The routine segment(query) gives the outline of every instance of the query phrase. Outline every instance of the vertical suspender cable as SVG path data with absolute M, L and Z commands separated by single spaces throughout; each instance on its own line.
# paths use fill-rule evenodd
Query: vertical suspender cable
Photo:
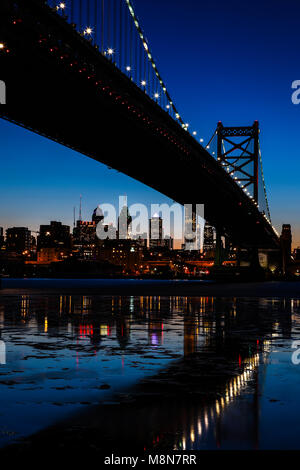
M 136 79 L 135 82 L 137 83 L 139 82 L 138 71 L 138 36 L 136 33 L 135 48 L 135 71 L 136 71 L 135 75 Z
M 120 32 L 120 36 L 119 43 L 120 41 L 119 48 L 120 51 L 119 56 L 119 66 L 122 71 L 122 62 L 123 56 L 122 52 L 123 44 L 123 23 L 122 4 L 122 0 L 121 0 L 119 4 L 120 20 L 120 26 L 119 24 Z
M 107 9 L 107 19 L 108 23 L 107 34 L 107 43 L 108 41 L 107 47 L 110 48 L 112 47 L 111 42 L 111 17 L 110 12 L 111 8 L 110 1 L 112 0 L 108 0 Z
M 71 23 L 74 23 L 74 0 L 71 0 L 71 8 L 70 19 Z
M 98 0 L 94 0 L 94 44 L 97 45 L 97 34 L 98 30 L 97 25 L 97 9 L 98 5 L 97 4 Z
M 105 0 L 102 0 L 102 18 L 101 35 L 101 48 L 102 54 L 104 51 L 104 32 L 105 24 L 104 20 L 105 10 Z
M 128 65 L 128 53 L 127 49 L 128 45 L 128 15 L 127 17 L 126 12 L 125 10 L 124 25 L 124 51 L 125 51 L 124 55 L 125 67 L 129 66 Z
M 90 27 L 91 27 L 90 16 L 90 0 L 86 0 L 87 4 L 87 26 Z
M 79 0 L 79 27 L 81 31 L 82 28 L 82 0 Z
M 132 72 L 133 60 L 132 62 L 133 54 L 133 38 L 132 40 L 133 33 L 133 26 L 131 18 L 129 18 L 130 23 L 129 24 L 130 34 L 129 43 L 129 47 L 130 63 L 131 71 L 130 75 L 132 78 Z
M 117 45 L 117 0 L 114 0 L 113 5 L 113 48 L 116 55 L 119 51 Z
M 150 97 L 151 95 L 151 81 L 150 83 L 151 77 L 151 68 L 150 63 L 147 59 L 148 75 L 147 81 L 148 83 L 148 93 Z
M 139 64 L 140 76 L 140 80 L 144 80 L 144 77 L 142 71 L 142 62 L 143 64 L 142 55 L 143 51 L 142 50 L 142 46 L 140 46 L 139 57 Z

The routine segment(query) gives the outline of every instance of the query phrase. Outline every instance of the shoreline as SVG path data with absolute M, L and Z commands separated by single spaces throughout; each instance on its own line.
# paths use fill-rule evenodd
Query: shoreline
M 128 295 L 169 296 L 188 296 L 229 297 L 265 297 L 282 298 L 287 297 L 300 298 L 300 281 L 280 281 L 223 283 L 215 281 L 189 280 L 147 280 L 125 279 L 99 279 L 95 280 L 85 279 L 2 279 L 2 289 L 0 289 L 0 296 L 19 295 L 60 295 L 63 291 L 64 295 L 119 295 L 124 296 Z

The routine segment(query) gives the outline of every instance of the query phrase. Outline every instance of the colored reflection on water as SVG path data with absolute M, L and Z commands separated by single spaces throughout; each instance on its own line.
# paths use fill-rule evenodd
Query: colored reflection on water
M 159 448 L 161 444 L 173 450 L 211 449 L 300 448 L 297 435 L 300 419 L 300 406 L 297 401 L 300 391 L 299 367 L 291 362 L 291 341 L 300 338 L 300 300 L 189 297 L 70 295 L 36 294 L 4 296 L 0 296 L 0 446 L 35 432 L 92 405 L 118 403 L 118 396 L 132 391 L 137 384 L 155 379 L 162 371 L 167 373 L 167 380 L 178 385 L 178 393 L 162 392 L 161 399 L 155 400 L 144 409 L 142 422 L 138 423 L 128 432 L 127 417 L 121 418 L 116 432 L 108 423 L 108 432 L 124 435 L 142 449 Z

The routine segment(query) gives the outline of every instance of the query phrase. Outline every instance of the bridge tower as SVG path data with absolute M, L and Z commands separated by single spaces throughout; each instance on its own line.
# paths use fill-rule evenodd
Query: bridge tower
M 253 192 L 253 198 L 258 203 L 258 170 L 259 148 L 259 126 L 258 121 L 254 122 L 253 126 L 237 127 L 224 127 L 220 120 L 217 127 L 217 158 L 219 162 L 236 181 L 243 189 L 249 187 Z

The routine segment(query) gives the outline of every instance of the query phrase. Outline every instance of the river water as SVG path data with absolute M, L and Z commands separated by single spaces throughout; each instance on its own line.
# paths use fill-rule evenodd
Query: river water
M 175 296 L 142 296 L 48 293 L 39 290 L 22 294 L 6 291 L 0 298 L 0 447 L 14 442 L 73 416 L 101 406 L 115 409 L 123 402 L 129 402 L 124 416 L 115 427 L 113 420 L 107 425 L 111 438 L 120 439 L 127 434 L 124 422 L 130 416 L 134 422 L 143 424 L 133 427 L 126 439 L 148 450 L 161 445 L 170 450 L 217 449 L 300 449 L 300 373 L 294 341 L 300 341 L 300 301 L 296 299 Z M 135 406 L 130 406 L 130 402 L 142 398 L 143 406 L 139 405 L 139 418 Z

